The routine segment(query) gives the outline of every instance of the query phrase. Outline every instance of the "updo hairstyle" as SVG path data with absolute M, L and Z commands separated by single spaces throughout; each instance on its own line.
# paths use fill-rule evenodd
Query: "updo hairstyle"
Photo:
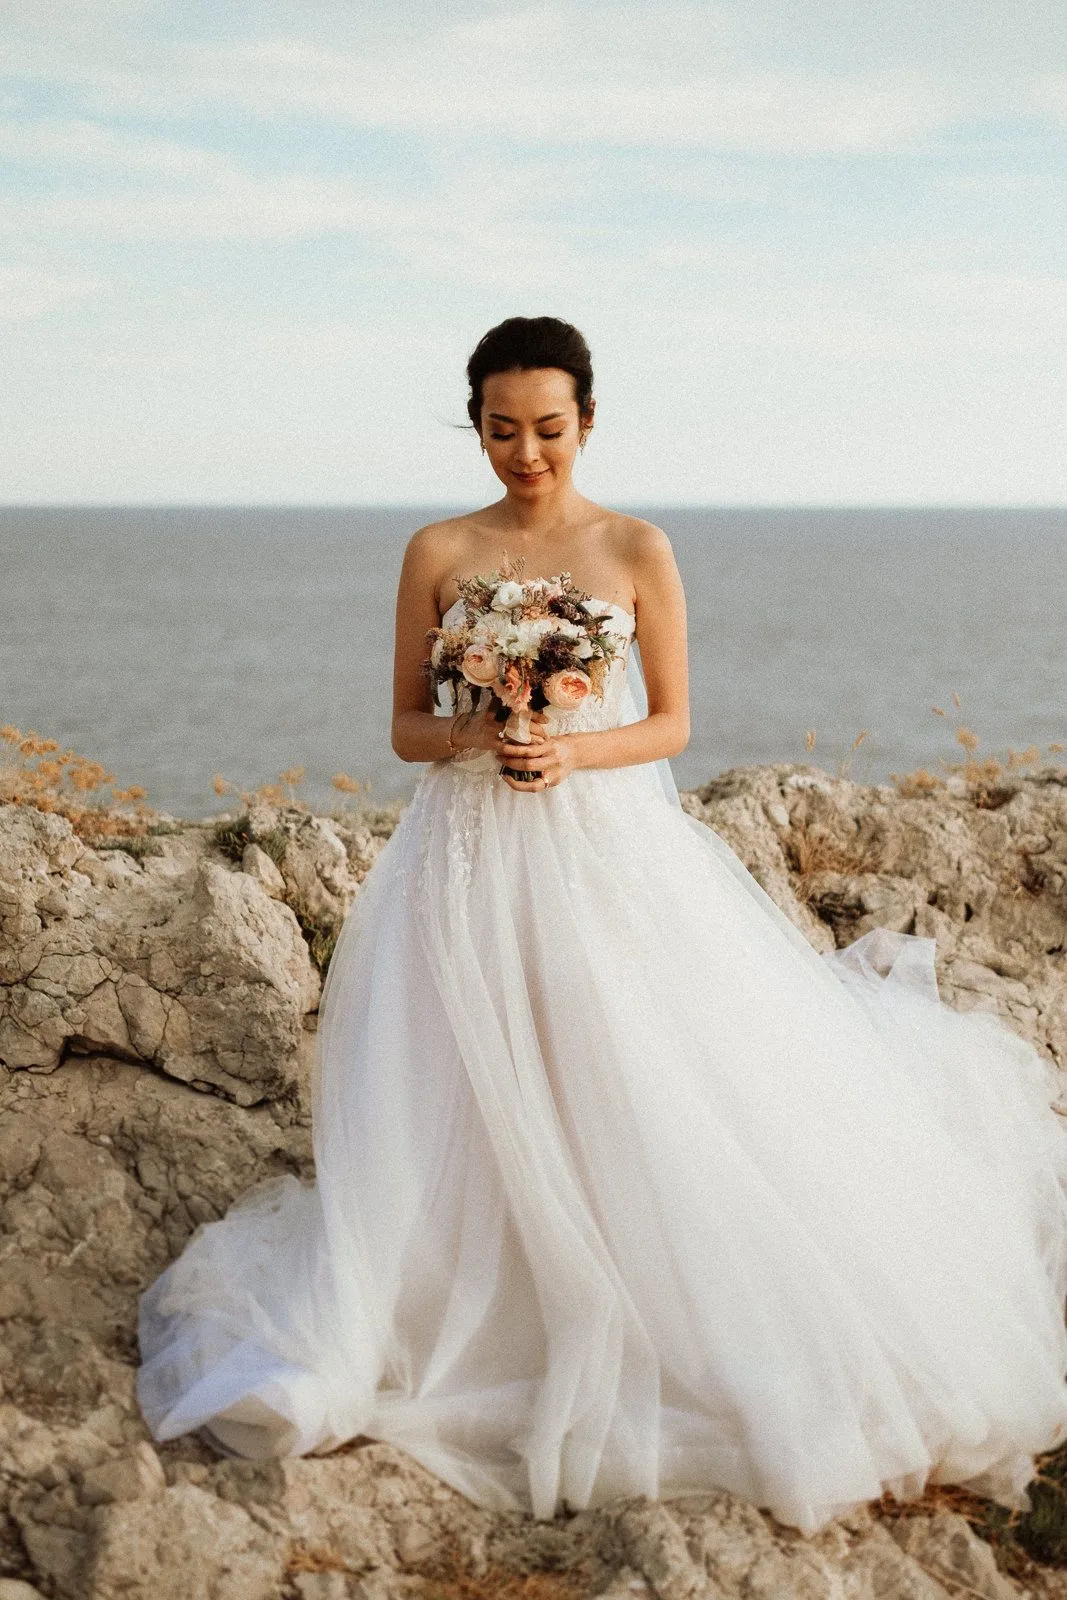
M 524 370 L 555 368 L 568 372 L 574 380 L 576 400 L 580 417 L 586 415 L 592 403 L 593 375 L 590 350 L 582 334 L 571 324 L 550 316 L 530 318 L 516 316 L 507 319 L 489 330 L 479 341 L 466 366 L 471 393 L 466 407 L 473 426 L 480 434 L 483 384 L 488 376 L 517 369 Z

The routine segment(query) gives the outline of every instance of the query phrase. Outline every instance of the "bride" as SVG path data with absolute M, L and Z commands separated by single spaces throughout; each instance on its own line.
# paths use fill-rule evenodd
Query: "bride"
M 688 740 L 684 595 L 667 536 L 644 521 L 605 510 L 577 492 L 571 469 L 595 419 L 589 351 L 577 329 L 551 318 L 510 318 L 481 339 L 468 366 L 471 418 L 505 495 L 487 508 L 418 530 L 404 554 L 396 611 L 393 747 L 402 759 L 426 764 L 413 797 L 344 922 L 323 990 L 312 1092 L 316 1184 L 269 1178 L 196 1234 L 140 1300 L 138 1401 L 158 1441 L 201 1428 L 222 1452 L 250 1457 L 323 1453 L 361 1435 L 392 1442 L 478 1504 L 548 1516 L 626 1496 L 668 1497 L 723 1486 L 806 1533 L 888 1489 L 901 1500 L 950 1481 L 1024 1509 L 1035 1458 L 1067 1431 L 1067 1130 L 1053 1109 L 1058 1073 L 993 1014 L 957 1014 L 937 997 L 933 940 L 875 930 L 843 952 L 818 955 L 717 834 L 682 811 L 667 762 Z M 462 611 L 459 580 L 496 571 L 522 558 L 524 579 L 570 574 L 609 617 L 620 642 L 598 699 L 535 716 L 529 746 L 506 741 L 485 711 L 434 710 L 424 666 L 428 631 Z

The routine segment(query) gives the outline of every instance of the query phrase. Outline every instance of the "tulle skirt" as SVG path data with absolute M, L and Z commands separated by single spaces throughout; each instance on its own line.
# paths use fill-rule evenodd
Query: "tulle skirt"
M 314 1186 L 288 1176 L 253 1187 L 220 1220 L 204 1225 L 141 1298 L 138 1400 L 157 1440 L 206 1426 L 222 1448 L 250 1458 L 326 1451 L 359 1434 L 393 1442 L 478 1504 L 546 1516 L 640 1493 L 661 1498 L 723 1486 L 807 1533 L 886 1489 L 905 1499 L 930 1482 L 955 1482 L 1023 1508 L 1035 1454 L 1067 1438 L 1067 1122 L 1054 1109 L 1060 1074 L 993 1014 L 958 1014 L 938 999 L 931 940 L 877 930 L 837 954 L 818 955 L 719 836 L 668 802 L 649 767 L 578 771 L 554 789 L 523 796 L 473 763 L 431 765 L 342 927 L 323 992 L 313 1088 Z

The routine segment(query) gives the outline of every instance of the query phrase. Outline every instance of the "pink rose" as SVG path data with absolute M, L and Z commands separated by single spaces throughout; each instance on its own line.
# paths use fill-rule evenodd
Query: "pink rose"
M 565 669 L 552 674 L 545 683 L 543 692 L 549 704 L 558 708 L 570 709 L 579 705 L 591 691 L 592 683 L 589 675 L 580 669 Z
M 532 694 L 532 685 L 527 675 L 513 663 L 509 663 L 504 671 L 502 684 L 497 683 L 496 692 L 501 701 L 512 710 L 518 710 L 528 705 Z
M 467 681 L 477 686 L 484 687 L 496 682 L 499 674 L 499 662 L 496 652 L 486 646 L 472 645 L 465 650 L 461 666 L 462 674 Z

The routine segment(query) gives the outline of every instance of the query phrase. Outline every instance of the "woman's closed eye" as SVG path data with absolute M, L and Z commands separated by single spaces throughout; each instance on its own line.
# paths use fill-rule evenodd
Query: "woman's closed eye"
M 492 431 L 490 435 L 493 439 L 504 441 L 512 439 L 515 435 Z M 562 429 L 556 432 L 539 434 L 538 437 L 549 440 L 561 437 L 564 431 Z

